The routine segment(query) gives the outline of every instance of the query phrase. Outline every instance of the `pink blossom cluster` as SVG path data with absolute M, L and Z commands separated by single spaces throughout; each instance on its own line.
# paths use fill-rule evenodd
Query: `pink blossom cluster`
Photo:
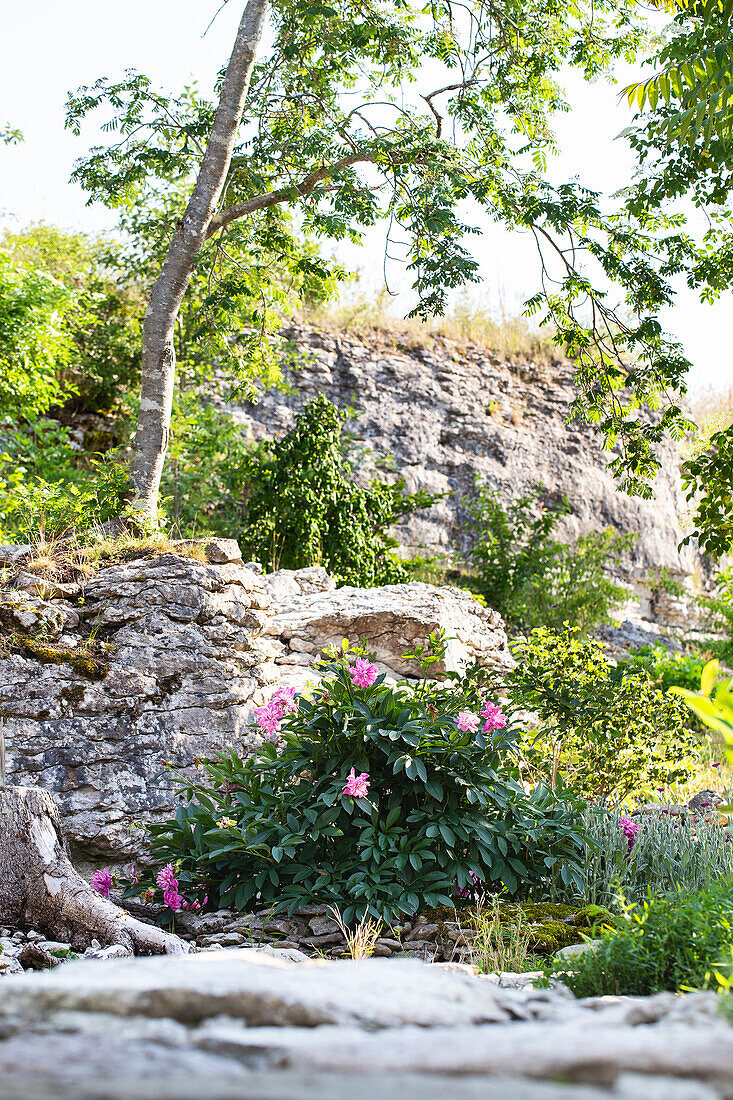
M 366 659 L 362 657 L 357 657 L 353 666 L 347 670 L 353 681 L 353 686 L 363 688 L 370 687 L 376 680 L 378 673 L 377 667 Z
M 455 723 L 458 729 L 464 732 L 476 732 L 479 722 L 479 717 L 475 713 L 468 711 L 461 711 L 455 719 Z
M 112 878 L 107 868 L 95 871 L 91 878 L 90 883 L 95 891 L 105 898 L 109 899 L 112 882 Z
M 295 688 L 291 686 L 278 689 L 272 699 L 266 704 L 255 710 L 255 721 L 264 732 L 267 739 L 273 739 L 279 731 L 284 714 L 294 713 L 297 709 L 297 705 L 294 700 Z
M 369 773 L 362 773 L 357 777 L 353 766 L 343 789 L 343 795 L 357 798 L 366 797 L 369 787 Z
M 621 817 L 619 821 L 620 828 L 627 840 L 627 856 L 631 853 L 635 841 L 635 837 L 639 829 L 639 824 L 635 822 L 630 818 L 626 817 Z
M 480 717 L 484 718 L 485 722 L 483 728 L 483 732 L 494 732 L 499 729 L 503 728 L 506 724 L 506 717 L 499 706 L 487 701 L 483 709 L 480 713 Z
M 473 712 L 465 710 L 460 712 L 455 720 L 457 728 L 465 732 L 476 732 L 480 723 L 480 719 L 484 719 L 483 732 L 490 733 L 502 728 L 506 725 L 506 717 L 498 706 L 487 701 L 483 710 L 477 715 Z
M 172 866 L 167 864 L 157 875 L 156 882 L 159 888 L 163 890 L 164 904 L 174 911 L 190 907 L 181 893 L 179 893 L 179 884 Z

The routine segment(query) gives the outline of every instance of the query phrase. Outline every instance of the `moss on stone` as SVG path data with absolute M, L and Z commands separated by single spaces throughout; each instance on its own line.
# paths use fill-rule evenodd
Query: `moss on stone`
M 98 681 L 104 679 L 109 671 L 109 664 L 88 653 L 75 651 L 67 648 L 50 646 L 30 638 L 17 637 L 17 644 L 30 656 L 41 663 L 60 664 L 67 664 L 75 671 L 90 681 Z
M 614 918 L 606 909 L 593 905 L 578 907 L 553 902 L 497 901 L 484 907 L 482 912 L 493 919 L 495 914 L 502 925 L 522 924 L 530 935 L 529 948 L 538 955 L 551 955 L 563 947 L 583 942 L 588 931 L 596 924 L 614 924 Z M 422 911 L 428 922 L 438 925 L 438 943 L 445 939 L 447 922 L 457 922 L 467 929 L 476 928 L 480 919 L 475 907 L 460 902 L 457 907 L 441 906 Z

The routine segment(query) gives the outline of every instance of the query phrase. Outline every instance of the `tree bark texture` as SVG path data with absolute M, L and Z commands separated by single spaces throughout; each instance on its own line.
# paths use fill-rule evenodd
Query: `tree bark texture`
M 57 807 L 51 795 L 42 789 L 4 786 L 0 788 L 0 924 L 17 925 L 42 931 L 52 939 L 70 943 L 76 948 L 88 947 L 93 937 L 104 944 L 120 944 L 137 954 L 184 954 L 191 948 L 177 936 L 137 920 L 95 891 L 75 870 L 68 857 L 61 834 Z
M 159 488 L 169 437 L 171 411 L 175 380 L 174 328 L 183 297 L 189 282 L 195 260 L 204 244 L 227 178 L 233 150 L 266 17 L 268 0 L 247 0 L 222 88 L 221 96 L 195 185 L 184 214 L 174 231 L 167 256 L 150 295 L 143 324 L 140 410 L 130 469 L 134 490 L 132 509 L 145 522 L 155 525 Z

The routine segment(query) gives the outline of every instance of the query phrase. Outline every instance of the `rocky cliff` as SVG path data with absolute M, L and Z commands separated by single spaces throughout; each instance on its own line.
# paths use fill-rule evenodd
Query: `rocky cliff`
M 657 566 L 685 576 L 696 568 L 696 555 L 690 549 L 679 555 L 681 500 L 674 446 L 667 445 L 652 502 L 618 493 L 595 429 L 579 422 L 565 422 L 574 393 L 571 367 L 565 362 L 535 363 L 519 358 L 508 363 L 474 346 L 462 347 L 442 338 L 429 347 L 408 346 L 377 334 L 367 343 L 357 337 L 299 327 L 288 331 L 294 365 L 287 373 L 288 389 L 267 391 L 257 406 L 229 406 L 230 413 L 256 439 L 287 432 L 304 402 L 319 391 L 350 414 L 347 426 L 356 447 L 362 449 L 364 472 L 390 468 L 404 477 L 411 492 L 419 488 L 448 495 L 430 510 L 407 518 L 396 533 L 407 552 L 435 553 L 466 547 L 463 500 L 478 477 L 512 497 L 541 482 L 553 493 L 568 495 L 572 511 L 564 522 L 564 538 L 611 526 L 636 536 L 636 546 L 629 564 L 629 577 L 638 581 Z
M 28 571 L 33 555 L 26 547 L 0 547 L 0 567 L 6 565 L 4 586 L 0 588 L 0 719 L 4 719 L 9 782 L 43 787 L 55 794 L 73 854 L 84 863 L 145 857 L 143 823 L 169 815 L 175 804 L 174 789 L 165 769 L 166 761 L 194 776 L 195 759 L 232 747 L 244 755 L 259 743 L 251 724 L 254 708 L 270 697 L 274 684 L 294 684 L 299 691 L 318 677 L 311 664 L 327 645 L 366 638 L 382 670 L 391 676 L 416 675 L 420 670 L 401 656 L 441 626 L 452 638 L 442 671 L 460 668 L 477 659 L 495 668 L 509 661 L 502 619 L 459 590 L 414 583 L 367 590 L 336 588 L 323 569 L 285 570 L 264 577 L 258 565 L 244 564 L 235 541 L 217 540 L 201 544 L 180 544 L 177 553 L 140 557 L 107 567 L 82 582 L 58 584 Z

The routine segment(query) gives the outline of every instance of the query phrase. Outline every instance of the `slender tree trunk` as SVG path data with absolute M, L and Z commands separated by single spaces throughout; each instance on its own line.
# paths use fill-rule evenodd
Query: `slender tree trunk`
M 78 874 L 68 858 L 61 835 L 57 807 L 51 795 L 42 789 L 0 786 L 0 924 L 8 923 L 43 931 L 51 938 L 83 948 L 94 938 L 107 945 L 120 944 L 137 954 L 182 954 L 190 951 L 190 946 L 177 936 L 137 920 L 128 913 L 100 895 Z
M 225 77 L 215 118 L 196 182 L 184 215 L 175 228 L 166 259 L 150 295 L 143 324 L 140 411 L 130 470 L 134 488 L 133 509 L 144 522 L 155 524 L 159 489 L 168 441 L 175 375 L 174 329 L 181 303 L 190 279 L 194 263 L 206 240 L 211 222 L 224 187 L 254 65 L 265 22 L 268 0 L 247 0 Z

